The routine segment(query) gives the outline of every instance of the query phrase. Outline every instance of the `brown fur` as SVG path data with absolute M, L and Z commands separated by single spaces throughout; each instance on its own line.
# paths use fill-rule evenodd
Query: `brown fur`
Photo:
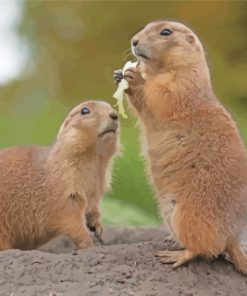
M 211 258 L 227 250 L 237 270 L 247 273 L 247 258 L 239 246 L 239 236 L 247 218 L 247 153 L 235 123 L 231 117 L 215 96 L 211 85 L 209 72 L 203 48 L 197 36 L 189 29 L 183 25 L 175 22 L 158 21 L 149 24 L 132 38 L 132 43 L 138 42 L 137 46 L 132 45 L 132 49 L 139 61 L 139 68 L 125 71 L 125 77 L 128 81 L 130 86 L 127 92 L 130 104 L 141 119 L 144 144 L 148 161 L 151 178 L 156 189 L 164 219 L 170 220 L 172 231 L 186 250 L 175 253 L 166 251 L 157 253 L 163 263 L 175 263 L 174 266 L 178 266 L 198 256 L 203 256 Z M 168 36 L 161 36 L 160 32 L 166 28 L 170 28 L 173 32 Z
M 113 120 L 109 115 L 116 115 L 116 112 L 107 103 L 98 101 L 90 101 L 80 104 L 71 111 L 61 127 L 55 144 L 51 147 L 19 147 L 0 150 L 0 250 L 13 248 L 28 249 L 36 248 L 59 234 L 67 235 L 73 240 L 77 248 L 85 248 L 94 245 L 86 226 L 86 222 L 89 228 L 95 228 L 98 234 L 102 235 L 102 227 L 100 221 L 99 202 L 110 183 L 112 160 L 112 156 L 116 153 L 118 146 L 118 140 L 117 119 Z M 86 106 L 92 113 L 83 115 L 79 112 Z M 114 129 L 116 132 L 102 133 L 108 129 Z

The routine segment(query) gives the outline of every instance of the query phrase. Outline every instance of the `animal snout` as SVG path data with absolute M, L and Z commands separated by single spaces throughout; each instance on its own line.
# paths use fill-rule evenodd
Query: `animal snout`
M 134 39 L 132 40 L 132 44 L 135 48 L 138 44 L 139 40 L 137 39 Z
M 115 122 L 118 118 L 118 114 L 115 112 L 111 112 L 109 115 L 111 119 L 115 120 Z

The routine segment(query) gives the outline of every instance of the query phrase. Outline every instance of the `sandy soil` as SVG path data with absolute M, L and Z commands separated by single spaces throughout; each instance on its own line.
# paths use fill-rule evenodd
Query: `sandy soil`
M 231 264 L 222 258 L 218 259 L 211 263 L 199 259 L 175 271 L 170 265 L 161 265 L 153 255 L 154 251 L 167 248 L 174 249 L 172 245 L 164 241 L 165 233 L 162 229 L 144 229 L 107 229 L 105 235 L 106 245 L 83 251 L 73 251 L 73 245 L 67 238 L 61 237 L 51 242 L 39 251 L 27 251 L 11 250 L 0 253 L 0 296 L 37 295 L 57 296 L 62 295 L 75 296 L 79 295 L 88 296 L 100 295 L 105 296 L 111 295 L 116 296 L 128 295 L 139 296 L 171 296 L 184 295 L 188 296 L 197 295 L 203 296 L 212 295 L 247 295 L 247 278 L 237 273 Z

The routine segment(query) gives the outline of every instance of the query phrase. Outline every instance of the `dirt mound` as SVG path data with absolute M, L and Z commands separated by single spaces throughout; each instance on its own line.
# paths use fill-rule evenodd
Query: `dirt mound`
M 107 245 L 84 251 L 73 251 L 73 245 L 68 239 L 61 237 L 44 246 L 41 251 L 25 251 L 13 250 L 0 252 L 0 296 L 38 295 L 89 296 L 99 295 L 106 296 L 114 295 L 153 296 L 159 295 L 166 296 L 186 295 L 190 296 L 198 295 L 202 296 L 213 295 L 247 295 L 247 278 L 237 273 L 231 264 L 223 259 L 218 259 L 211 263 L 199 259 L 174 271 L 170 265 L 161 265 L 153 255 L 155 250 L 170 248 L 174 248 L 164 241 L 165 233 L 162 229 L 128 228 L 130 229 L 107 229 L 105 235 Z

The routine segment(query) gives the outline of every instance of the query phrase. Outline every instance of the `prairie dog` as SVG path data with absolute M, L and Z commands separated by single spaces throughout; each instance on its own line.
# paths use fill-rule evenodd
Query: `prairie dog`
M 52 147 L 15 147 L 0 150 L 0 250 L 15 248 L 24 249 L 32 249 L 40 246 L 59 234 L 67 235 L 75 244 L 79 250 L 93 245 L 93 241 L 88 231 L 87 226 L 101 237 L 102 227 L 100 222 L 99 201 L 110 184 L 112 159 L 118 149 L 118 114 L 107 103 L 100 101 L 86 101 L 74 108 L 68 115 L 61 127 L 57 139 Z
M 223 252 L 227 252 L 237 269 L 247 275 L 247 258 L 240 246 L 239 237 L 247 218 L 247 155 L 246 150 L 234 120 L 217 99 L 212 88 L 209 71 L 202 45 L 197 36 L 188 28 L 182 24 L 176 22 L 162 21 L 156 21 L 149 24 L 132 38 L 131 43 L 133 53 L 139 61 L 138 69 L 132 68 L 125 72 L 125 79 L 130 83 L 127 91 L 129 104 L 140 118 L 145 151 L 148 161 L 151 178 L 156 189 L 161 209 L 165 218 L 169 215 L 172 230 L 185 249 L 177 251 L 161 251 L 156 254 L 162 263 L 173 263 L 175 268 L 199 256 L 203 256 L 210 259 Z M 115 81 L 119 82 L 122 78 L 121 71 L 117 71 L 114 76 Z

